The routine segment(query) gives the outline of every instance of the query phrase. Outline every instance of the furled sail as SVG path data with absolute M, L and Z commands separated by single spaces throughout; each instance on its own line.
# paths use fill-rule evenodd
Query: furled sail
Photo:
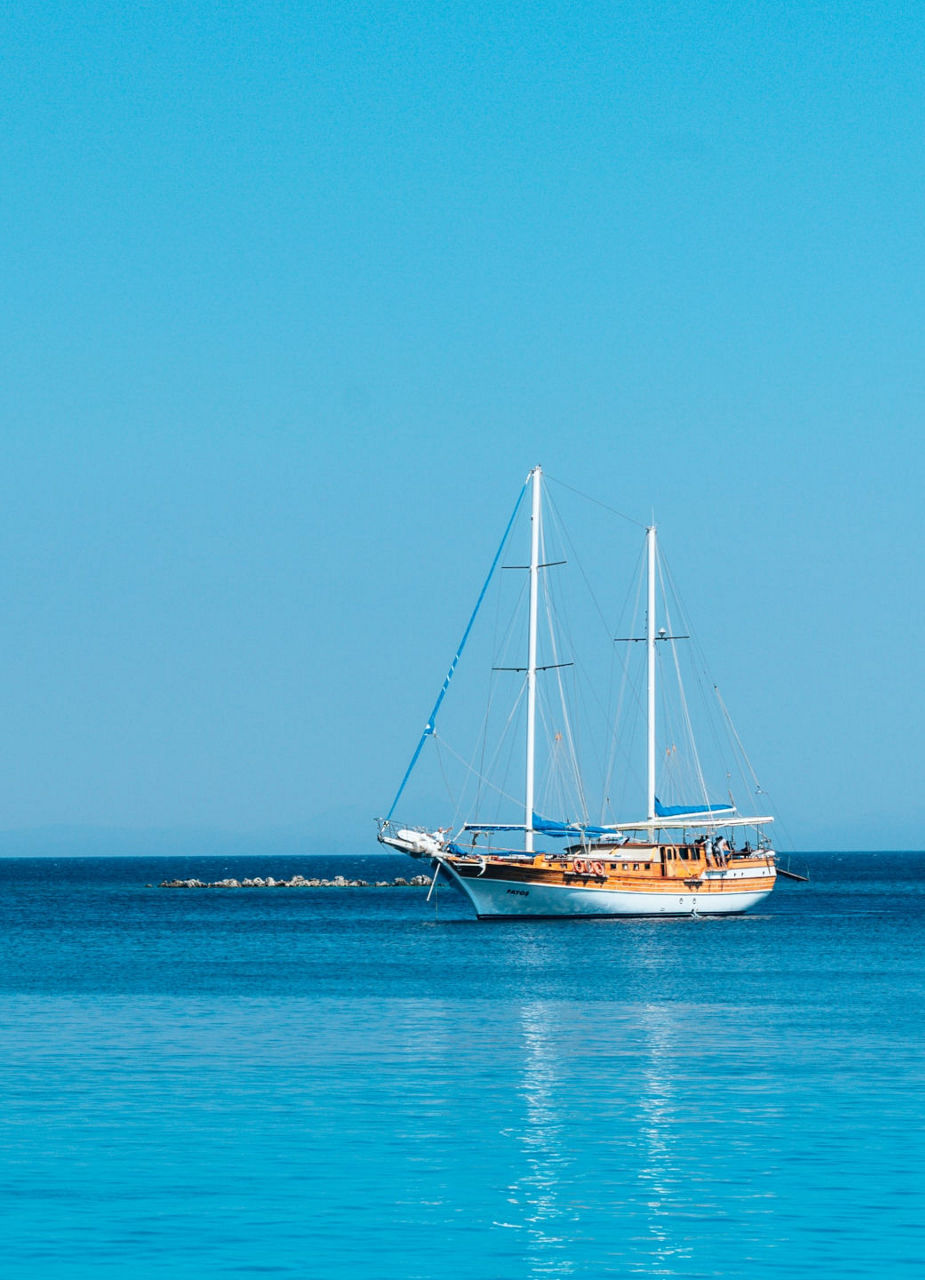
M 566 822 L 550 820 L 534 813 L 533 818 L 533 829 L 538 832 L 551 837 L 570 838 L 583 835 L 599 837 L 599 836 L 614 835 L 616 831 L 616 827 L 604 827 L 578 822 Z

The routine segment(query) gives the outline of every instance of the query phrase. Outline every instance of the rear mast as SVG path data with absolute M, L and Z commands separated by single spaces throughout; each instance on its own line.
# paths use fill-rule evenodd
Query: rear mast
M 655 678 L 655 648 L 656 640 L 655 617 L 656 529 L 654 522 L 646 531 L 648 575 L 647 580 L 647 632 L 646 636 L 647 650 L 647 819 L 651 824 L 655 819 Z
M 540 506 L 541 467 L 536 466 L 531 473 L 532 482 L 531 543 L 527 691 L 527 728 L 525 806 L 525 852 L 533 854 L 534 850 L 533 816 L 534 810 L 535 758 L 536 676 Z

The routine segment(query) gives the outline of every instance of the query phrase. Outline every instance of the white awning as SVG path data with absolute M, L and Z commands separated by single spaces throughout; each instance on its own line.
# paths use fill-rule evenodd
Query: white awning
M 651 820 L 644 820 L 637 822 L 613 824 L 615 830 L 625 831 L 648 830 L 685 830 L 695 828 L 714 829 L 728 827 L 761 826 L 772 823 L 774 817 L 768 816 L 723 818 L 718 815 L 711 817 L 692 818 L 687 820 L 658 818 Z

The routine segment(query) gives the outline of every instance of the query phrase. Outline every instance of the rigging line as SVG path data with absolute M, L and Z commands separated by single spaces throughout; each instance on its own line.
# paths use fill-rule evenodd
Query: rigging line
M 547 505 L 554 518 L 559 532 L 570 554 L 574 559 L 595 608 L 607 634 L 610 635 L 610 628 L 578 553 L 564 522 L 552 497 L 547 492 Z
M 490 668 L 487 672 L 487 694 L 484 714 L 470 764 L 474 765 L 475 757 L 478 756 L 478 769 L 476 775 L 475 792 L 472 810 L 476 813 L 480 812 L 482 780 L 485 776 L 485 759 L 488 748 L 488 732 L 494 700 L 494 694 L 496 687 L 496 675 Z M 501 631 L 501 615 L 502 593 L 496 589 L 494 596 L 494 610 L 490 653 L 494 655 L 499 652 L 499 635 Z
M 608 505 L 597 499 L 552 476 L 547 473 L 544 473 L 546 479 L 574 493 L 578 496 L 588 501 L 642 529 L 647 528 L 645 524 Z
M 490 679 L 489 684 L 489 694 L 485 712 L 476 745 L 479 758 L 478 776 L 475 791 L 475 809 L 477 813 L 481 798 L 481 778 L 484 772 L 485 754 L 487 747 L 487 732 L 493 697 L 493 687 Z
M 549 745 L 543 779 L 543 794 L 545 802 L 542 812 L 564 816 L 570 813 L 575 803 L 575 795 L 571 785 L 574 781 L 574 763 L 569 757 L 567 740 L 562 750 L 563 735 L 553 729 L 551 700 L 544 697 L 539 700 L 538 711 L 545 737 Z
M 564 735 L 554 730 L 551 720 L 552 709 L 544 695 L 540 703 L 540 713 L 548 742 L 552 744 L 549 748 L 546 781 L 548 786 L 554 776 L 563 805 L 566 801 L 566 770 L 561 751 L 557 747 L 556 741 Z M 587 808 L 583 786 L 561 674 L 557 671 L 559 703 L 564 730 L 569 779 L 574 788 L 582 814 L 587 818 Z
M 524 680 L 503 727 L 485 773 L 481 775 L 481 781 L 491 789 L 511 800 L 516 800 L 490 781 L 490 777 L 494 775 L 496 766 L 509 734 L 512 724 L 526 692 L 527 682 Z M 505 777 L 510 769 L 510 757 L 513 752 L 514 738 L 511 734 L 508 750 L 509 754 L 508 764 Z
M 524 482 L 494 558 L 447 674 L 425 727 L 387 815 L 387 819 L 391 817 L 419 757 L 427 738 L 433 734 L 435 720 L 452 678 L 504 549 L 530 481 L 529 476 Z
M 730 799 L 732 799 L 732 782 L 734 773 L 741 792 L 747 795 L 751 793 L 751 786 L 747 774 L 747 760 L 742 749 L 731 732 L 729 723 L 721 715 L 717 718 L 715 702 L 708 695 L 705 685 L 709 684 L 715 693 L 716 686 L 706 670 L 701 681 L 699 671 L 695 666 L 700 684 L 700 690 L 702 699 L 709 712 L 709 722 L 719 758 L 724 762 Z
M 509 729 L 510 724 L 523 695 L 523 684 L 518 691 L 507 720 L 494 747 L 494 753 L 486 763 L 486 756 L 489 751 L 489 730 L 498 694 L 498 675 L 492 667 L 487 675 L 487 695 L 485 711 L 481 726 L 478 750 L 480 757 L 477 770 L 471 762 L 470 766 L 482 782 L 489 777 Z M 480 788 L 476 789 L 476 806 L 481 803 Z
M 454 810 L 454 828 L 458 807 L 458 798 L 454 796 L 444 765 L 440 749 L 441 743 L 435 738 L 436 754 L 441 774 L 448 796 L 450 804 Z
M 580 766 L 574 719 L 575 712 L 580 710 L 580 695 L 584 685 L 585 675 L 583 664 L 577 657 L 579 651 L 573 636 L 569 609 L 560 609 L 558 598 L 558 584 L 548 580 L 545 584 L 545 601 L 549 628 L 554 652 L 558 650 L 557 636 L 563 636 L 574 655 L 576 671 L 573 686 L 576 706 L 571 713 L 561 671 L 557 671 L 558 691 L 574 787 L 583 813 L 587 819 L 588 812 L 583 773 Z M 548 504 L 553 524 L 564 544 L 570 548 L 602 623 L 606 627 L 606 621 L 590 587 L 586 574 L 554 501 L 549 496 Z M 600 711 L 606 723 L 606 713 L 602 705 Z
M 743 785 L 744 791 L 748 792 L 749 788 L 738 752 L 727 727 L 717 715 L 713 700 L 707 695 L 706 683 L 712 684 L 707 671 L 701 671 L 694 652 L 692 665 L 701 701 L 707 712 L 706 718 L 716 759 L 722 764 L 725 773 L 731 796 L 732 766 L 734 765 L 739 780 Z
M 762 788 L 759 789 L 761 793 L 769 803 L 771 809 L 775 814 L 775 820 L 776 824 L 781 830 L 784 837 L 785 844 L 790 846 L 790 853 L 795 847 L 792 835 L 783 819 L 779 816 L 778 807 L 772 796 Z
M 435 740 L 440 742 L 444 749 L 452 756 L 469 772 L 475 772 L 472 766 L 444 739 L 435 733 L 433 736 Z M 522 806 L 522 799 L 511 795 L 491 782 L 488 778 L 481 779 L 488 788 L 496 792 L 505 799 Z
M 756 790 L 760 792 L 761 788 L 751 766 L 750 761 L 728 713 L 723 707 L 724 713 L 721 717 L 721 723 L 726 735 L 726 750 L 730 752 L 742 791 L 747 795 L 752 795 L 752 783 L 747 775 L 751 774 Z M 717 688 L 714 683 L 713 688 Z
M 698 787 L 705 805 L 710 802 L 706 792 L 706 784 L 700 764 L 696 741 L 678 656 L 678 651 L 672 634 L 671 653 L 672 663 L 678 690 L 678 701 L 681 712 L 681 726 L 684 736 L 684 741 L 689 745 L 694 767 L 693 785 Z M 662 594 L 662 605 L 665 611 L 665 619 L 672 632 L 671 612 L 665 587 L 665 581 L 659 564 L 658 569 L 658 581 Z M 683 756 L 675 771 L 684 786 L 685 774 L 690 772 L 689 765 L 685 771 L 686 760 Z M 667 721 L 671 718 L 668 713 L 668 703 L 663 684 L 662 689 L 662 698 Z M 680 734 L 676 734 L 672 723 L 670 731 L 672 743 L 680 739 Z
M 473 761 L 476 753 L 479 757 L 479 771 L 475 787 L 474 812 L 478 813 L 481 802 L 481 779 L 484 775 L 485 757 L 488 747 L 488 730 L 496 685 L 496 676 L 490 669 L 487 673 L 487 694 L 485 710 L 479 736 L 476 741 L 476 749 L 473 753 Z M 502 593 L 496 590 L 494 594 L 494 615 L 492 631 L 491 654 L 499 652 L 499 635 L 501 624 L 501 611 Z
M 684 628 L 690 635 L 692 651 L 692 666 L 697 682 L 702 704 L 706 712 L 714 747 L 728 779 L 732 778 L 728 765 L 733 762 L 744 792 L 750 793 L 750 786 L 743 767 L 743 761 L 750 767 L 741 740 L 737 741 L 730 730 L 731 720 L 728 716 L 722 727 L 726 730 L 725 742 L 721 741 L 712 707 L 712 702 L 707 693 L 706 684 L 715 690 L 716 686 L 711 676 L 708 664 L 697 633 L 693 626 L 667 559 L 662 555 L 662 567 L 673 596 L 679 608 Z
M 618 735 L 620 731 L 622 704 L 626 689 L 630 657 L 626 651 L 622 656 L 619 700 L 617 715 L 611 726 L 610 741 L 606 772 L 605 787 L 602 797 L 601 823 L 603 822 L 605 797 L 608 793 L 613 769 Z M 621 626 L 626 617 L 635 584 L 636 594 L 628 633 L 635 633 L 643 580 L 641 566 L 646 557 L 644 541 L 635 573 L 629 576 L 625 595 L 617 615 L 617 626 Z M 618 659 L 616 646 L 612 642 L 611 647 L 612 654 L 609 666 L 606 705 L 612 708 L 614 704 L 615 671 Z
M 475 741 L 469 764 L 474 770 L 474 761 L 477 756 L 479 760 L 478 768 L 475 772 L 476 777 L 474 807 L 477 812 L 480 799 L 481 784 L 480 780 L 484 767 L 484 758 L 487 747 L 487 731 L 494 699 L 494 688 L 493 677 L 489 673 L 488 684 L 488 692 L 485 711 Z M 464 781 L 460 794 L 460 798 L 457 808 L 457 816 L 462 811 L 463 805 L 468 803 L 466 791 L 467 783 Z
M 496 592 L 496 608 L 493 639 L 491 652 L 501 658 L 507 654 L 521 607 L 528 590 L 528 581 L 526 577 L 521 584 L 500 640 L 499 635 L 501 628 L 501 592 Z M 482 729 L 479 771 L 476 775 L 479 780 L 476 787 L 475 804 L 475 812 L 478 813 L 481 802 L 481 781 L 488 776 L 485 767 L 485 756 L 488 750 L 488 732 L 491 713 L 494 701 L 494 691 L 497 687 L 497 680 L 494 670 L 488 670 L 488 698 Z
M 609 795 L 616 761 L 618 739 L 622 722 L 623 710 L 629 679 L 631 657 L 628 645 L 622 662 L 622 675 L 616 713 L 614 720 L 607 768 L 604 781 L 604 796 Z M 636 595 L 630 620 L 630 632 L 635 631 L 640 612 L 640 604 L 643 585 L 643 576 L 642 567 L 645 561 L 645 547 L 637 564 L 636 579 Z M 623 619 L 632 588 L 631 582 L 622 607 L 619 620 Z M 636 687 L 636 702 L 641 706 L 641 689 Z M 603 821 L 604 813 L 602 800 L 601 821 Z
M 676 778 L 681 771 L 681 767 L 677 760 L 677 742 L 684 740 L 676 729 L 674 711 L 676 710 L 666 692 L 667 680 L 663 676 L 668 674 L 664 669 L 668 662 L 668 657 L 660 650 L 656 650 L 657 683 L 657 722 L 662 728 L 662 739 L 668 745 L 656 754 L 657 767 L 660 772 L 656 790 L 665 798 L 669 786 L 674 787 Z M 681 798 L 672 791 L 672 796 L 676 799 Z
M 608 637 L 608 641 L 612 640 L 612 629 L 605 618 L 604 613 L 573 540 L 570 535 L 557 505 L 547 489 L 547 506 L 550 511 L 559 534 L 577 565 L 590 599 Z M 602 701 L 595 681 L 585 681 L 605 725 L 611 720 L 606 707 L 612 705 L 614 658 L 611 658 L 606 700 Z M 607 784 L 611 779 L 614 758 L 616 726 L 611 729 Z M 621 619 L 624 614 L 633 589 L 633 577 L 631 577 L 620 613 Z M 628 668 L 624 664 L 623 673 L 623 687 L 625 687 Z M 637 588 L 637 605 L 640 578 L 636 574 Z M 566 625 L 562 628 L 568 637 L 570 628 Z M 558 617 L 558 611 L 553 603 L 554 611 Z M 582 667 L 579 674 L 586 676 Z
M 577 795 L 584 820 L 588 820 L 589 812 L 582 774 L 579 764 L 578 753 L 571 721 L 568 711 L 564 686 L 561 671 L 557 670 L 557 682 L 570 764 Z
M 568 536 L 567 531 L 550 498 L 548 503 L 558 522 L 558 531 L 569 547 L 579 568 L 592 601 L 597 611 L 609 640 L 611 629 L 605 618 L 575 549 Z M 572 635 L 568 610 L 563 614 L 558 607 L 552 592 L 551 584 L 547 584 L 548 604 L 556 621 L 557 632 L 563 635 L 573 652 L 577 653 L 578 649 Z M 597 706 L 605 720 L 608 718 L 605 704 L 601 699 L 594 684 L 590 685 Z M 584 676 L 583 664 L 576 658 L 574 664 Z
M 752 788 L 749 775 L 758 791 L 761 791 L 760 783 L 753 768 L 748 754 L 722 698 L 719 697 L 722 714 L 720 718 L 721 726 L 725 731 L 725 744 L 721 750 L 732 763 L 743 792 L 750 796 Z M 713 679 L 704 653 L 699 641 L 695 636 L 695 656 L 702 671 L 705 684 L 702 690 L 704 705 L 712 709 L 713 703 L 707 692 L 706 684 L 714 691 L 718 691 L 718 687 Z M 711 715 L 711 723 L 714 727 L 714 734 L 719 735 L 715 726 L 715 720 Z M 688 627 L 694 636 L 693 629 Z M 673 587 L 677 596 L 677 588 Z
M 510 731 L 514 724 L 515 713 L 527 696 L 527 680 L 524 679 L 517 702 L 510 715 L 505 730 L 505 739 L 499 742 L 495 758 L 500 761 L 502 747 L 506 747 L 506 762 L 503 774 L 499 774 L 493 759 L 491 767 L 491 775 L 500 777 L 502 787 L 495 784 L 493 789 L 503 794 L 515 804 L 519 810 L 523 813 L 523 792 L 521 791 L 516 798 L 512 796 L 508 797 L 502 788 L 507 788 L 516 753 L 522 764 L 522 740 L 518 734 Z M 497 817 L 501 818 L 501 807 L 499 803 L 495 811 Z M 523 786 L 523 774 L 520 774 L 519 785 Z
M 727 787 L 730 800 L 735 804 L 732 789 L 733 778 L 742 795 L 751 796 L 752 792 L 752 786 L 747 775 L 747 765 L 742 751 L 736 741 L 728 722 L 720 715 L 719 720 L 721 729 L 725 731 L 725 735 L 721 748 L 726 754 L 725 758 Z M 715 713 L 716 709 L 712 701 L 706 702 L 711 711 Z
M 679 608 L 684 629 L 689 633 L 694 661 L 693 666 L 695 670 L 711 688 L 715 686 L 711 676 L 708 662 L 700 641 L 698 632 L 691 623 L 690 616 L 667 559 L 660 550 L 662 566 L 673 596 Z M 705 704 L 709 702 L 705 687 L 703 691 Z
M 628 781 L 645 789 L 644 775 L 640 771 L 642 756 L 639 752 L 640 733 L 645 725 L 645 664 L 626 661 L 617 709 L 619 720 L 611 739 L 605 795 L 610 797 L 608 803 L 612 805 L 618 765 L 621 778 L 620 794 L 626 801 Z M 636 714 L 627 715 L 626 703 L 631 702 Z M 637 808 L 635 799 L 630 807 Z
M 511 611 L 500 645 L 495 645 L 493 651 L 499 659 L 505 658 L 510 650 L 512 644 L 515 627 L 522 621 L 522 612 L 529 593 L 529 584 L 526 577 L 521 585 Z
M 691 747 L 692 755 L 705 806 L 709 806 L 709 798 L 694 735 L 681 673 L 676 642 L 672 639 L 670 645 L 677 680 L 682 711 Z M 673 634 L 668 598 L 660 564 L 658 570 L 659 583 L 662 589 L 662 599 L 670 635 Z
M 757 790 L 762 791 L 760 782 L 730 715 L 717 685 L 715 683 L 713 687 L 717 699 L 730 730 L 748 768 Z
M 546 753 L 542 778 L 537 794 L 542 796 L 542 804 L 535 802 L 535 811 L 548 814 L 552 804 L 552 812 L 556 812 L 557 799 L 552 795 L 554 782 L 559 783 L 556 746 L 545 704 L 545 699 L 538 699 L 537 716 L 542 737 L 550 746 Z
M 636 595 L 633 605 L 633 611 L 626 629 L 631 632 L 635 630 L 639 611 L 639 604 L 647 558 L 647 549 L 644 541 L 637 559 L 635 572 L 630 578 L 622 604 L 617 617 L 618 627 L 627 615 L 627 609 L 635 582 Z
M 544 801 L 541 811 L 545 814 L 559 815 L 563 819 L 569 814 L 571 807 L 569 790 L 566 784 L 572 780 L 566 778 L 566 763 L 562 757 L 562 735 L 553 732 L 546 707 L 542 707 L 540 713 L 544 729 L 550 745 L 544 772 L 542 790 Z
M 556 612 L 547 575 L 543 585 L 543 592 L 551 647 L 556 673 L 560 703 L 565 730 L 571 767 L 582 813 L 587 817 L 588 812 L 569 713 L 566 700 L 556 639 L 556 629 L 553 622 L 553 617 Z M 543 551 L 545 559 L 545 537 L 543 533 Z
M 510 773 L 515 744 L 513 736 L 508 740 L 512 724 L 524 697 L 527 685 L 524 679 L 511 706 L 509 714 L 494 745 L 493 751 L 486 766 L 484 753 L 481 761 L 476 801 L 476 814 L 481 813 L 481 788 L 483 783 L 507 799 L 514 799 L 505 791 L 489 781 L 496 773 L 503 752 L 507 749 L 507 763 L 504 774 L 505 781 Z M 511 650 L 518 625 L 523 622 L 523 615 L 529 594 L 529 578 L 525 575 L 518 590 L 505 625 L 504 633 L 499 644 L 495 644 L 493 652 L 500 659 L 505 658 Z M 498 689 L 496 673 L 492 671 L 488 676 L 493 688 Z M 487 753 L 488 723 L 486 719 L 485 740 Z M 500 595 L 499 591 L 499 614 L 500 610 Z
M 639 807 L 638 796 L 645 795 L 646 779 L 641 764 L 644 758 L 645 744 L 643 717 L 639 715 L 630 718 L 628 733 L 620 735 L 617 754 L 621 768 L 619 792 L 613 790 L 615 778 L 611 777 L 606 795 L 610 813 L 616 822 L 629 809 L 635 810 Z M 641 706 L 644 695 L 644 671 L 639 671 L 636 676 L 634 695 L 637 706 Z M 615 795 L 619 795 L 619 804 L 615 803 Z
M 595 683 L 590 679 L 581 662 L 577 659 L 573 664 L 574 672 L 571 695 L 567 695 L 563 678 L 560 673 L 565 664 L 560 664 L 557 673 L 559 701 L 573 779 L 574 790 L 583 807 L 585 821 L 589 814 L 587 802 L 586 775 L 580 765 L 580 750 L 578 746 L 578 727 L 576 721 L 576 713 L 583 713 L 582 724 L 586 721 L 590 727 L 592 719 L 587 713 L 585 694 L 589 694 L 600 723 L 605 730 L 609 724 L 609 716 L 597 692 Z M 553 599 L 547 601 L 550 618 L 557 622 L 560 616 Z M 574 701 L 574 709 L 570 711 L 570 700 Z

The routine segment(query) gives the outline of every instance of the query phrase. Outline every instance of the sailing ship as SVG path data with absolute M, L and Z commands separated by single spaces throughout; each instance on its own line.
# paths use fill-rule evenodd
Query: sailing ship
M 688 638 L 671 636 L 656 618 L 656 526 L 645 527 L 646 597 L 645 636 L 624 637 L 646 645 L 646 816 L 609 823 L 547 818 L 536 812 L 537 675 L 555 665 L 538 662 L 538 613 L 540 573 L 550 565 L 541 560 L 542 470 L 537 466 L 529 473 L 474 611 L 387 817 L 379 820 L 379 842 L 430 864 L 434 872 L 431 892 L 442 872 L 469 900 L 479 919 L 537 917 L 682 916 L 740 913 L 760 904 L 774 888 L 778 867 L 767 831 L 773 816 L 740 814 L 731 796 L 728 803 L 712 803 L 705 792 L 700 804 L 662 805 L 656 793 L 656 650 L 661 641 Z M 519 566 L 530 571 L 526 663 L 516 669 L 525 675 L 526 726 L 523 822 L 463 822 L 460 826 L 433 829 L 401 823 L 393 815 L 426 742 L 434 735 L 437 716 L 527 490 L 531 493 L 530 564 Z

